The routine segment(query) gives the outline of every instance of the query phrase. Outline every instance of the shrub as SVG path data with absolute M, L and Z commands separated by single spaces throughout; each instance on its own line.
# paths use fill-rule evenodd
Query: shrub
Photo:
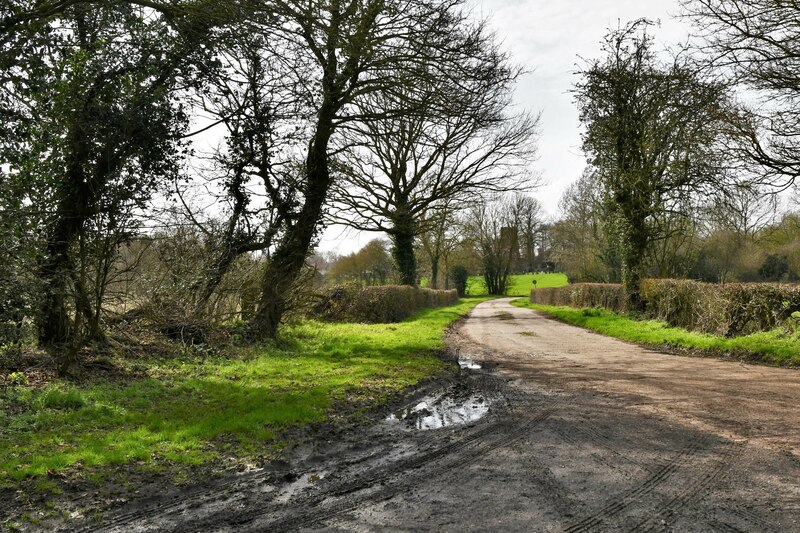
M 759 276 L 765 281 L 778 281 L 785 278 L 788 274 L 790 269 L 788 257 L 784 255 L 777 255 L 771 254 L 766 257 L 764 262 L 758 271 Z
M 314 306 L 312 311 L 313 315 L 324 320 L 375 323 L 399 322 L 418 310 L 425 308 L 441 307 L 457 303 L 459 298 L 456 290 L 436 290 L 406 286 L 385 286 L 363 287 L 353 284 L 332 287 Z
M 450 270 L 450 275 L 459 297 L 466 296 L 467 284 L 469 277 L 468 271 L 466 267 L 462 265 L 455 265 Z
M 532 289 L 530 299 L 531 303 L 546 305 L 557 306 L 561 305 L 566 306 L 571 306 L 568 296 L 568 293 L 563 286 L 562 288 L 550 288 Z
M 720 331 L 728 336 L 743 335 L 773 329 L 787 321 L 795 311 L 800 310 L 800 286 L 787 284 L 745 283 L 725 285 L 723 289 L 723 296 L 725 304 L 723 318 Z
M 664 321 L 670 324 L 692 330 L 702 331 L 708 329 L 711 317 L 718 314 L 712 311 L 711 296 L 713 292 L 707 284 L 688 280 L 643 280 L 641 287 L 641 296 L 646 303 L 645 314 L 650 318 Z
M 575 307 L 603 307 L 617 311 L 623 310 L 625 298 L 621 285 L 611 284 L 584 283 L 569 285 L 564 287 L 535 289 L 531 290 L 531 302 L 547 305 L 559 305 Z
M 570 296 L 572 302 L 571 306 L 582 307 L 602 307 L 614 310 L 624 310 L 625 296 L 622 285 L 614 284 L 584 283 L 573 286 Z
M 790 320 L 794 312 L 800 311 L 800 285 L 769 283 L 737 283 L 720 285 L 687 280 L 650 280 L 642 281 L 641 294 L 645 304 L 644 317 L 665 321 L 672 326 L 696 331 L 731 337 L 775 329 Z M 624 296 L 621 286 L 610 284 L 576 284 L 554 289 L 534 289 L 531 294 L 531 302 L 548 305 L 562 305 L 574 307 L 604 307 L 617 312 L 624 311 Z
M 162 300 L 155 298 L 125 316 L 126 319 L 143 318 L 150 327 L 172 339 L 185 344 L 204 344 L 208 343 L 213 328 L 207 320 L 193 315 L 186 305 L 176 299 L 166 299 Z

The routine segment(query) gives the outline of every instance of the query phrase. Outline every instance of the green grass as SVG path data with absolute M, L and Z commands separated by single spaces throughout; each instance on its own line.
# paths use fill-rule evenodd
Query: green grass
M 568 280 L 566 275 L 561 273 L 549 273 L 547 274 L 534 274 L 512 275 L 509 280 L 509 285 L 506 292 L 508 296 L 529 296 L 531 291 L 534 287 L 532 282 L 536 280 L 536 288 L 542 288 L 561 287 L 568 284 Z M 486 295 L 487 293 L 485 285 L 481 276 L 472 276 L 468 279 L 467 290 L 467 294 L 472 295 Z
M 797 337 L 782 329 L 731 338 L 689 331 L 681 328 L 671 327 L 665 322 L 650 320 L 638 320 L 601 308 L 577 309 L 569 307 L 537 305 L 524 300 L 516 300 L 512 303 L 519 307 L 536 309 L 565 322 L 586 328 L 605 335 L 636 343 L 658 348 L 666 347 L 705 355 L 730 355 L 764 363 L 783 366 L 793 366 L 800 365 L 800 344 Z
M 10 485 L 23 478 L 83 467 L 133 463 L 145 466 L 169 463 L 195 464 L 227 456 L 271 455 L 286 444 L 280 436 L 285 429 L 330 419 L 337 414 L 334 408 L 343 402 L 365 408 L 376 404 L 421 380 L 447 372 L 447 366 L 437 355 L 442 346 L 445 327 L 483 300 L 473 298 L 451 307 L 423 311 L 402 323 L 370 325 L 304 322 L 282 329 L 283 347 L 248 348 L 234 357 L 195 358 L 185 357 L 151 362 L 146 379 L 117 383 L 105 382 L 81 387 L 60 381 L 41 389 L 19 386 L 0 390 L 0 485 Z

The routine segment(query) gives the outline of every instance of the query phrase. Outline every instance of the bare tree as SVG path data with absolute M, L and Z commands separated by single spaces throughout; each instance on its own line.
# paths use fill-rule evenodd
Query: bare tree
M 724 283 L 733 280 L 744 280 L 753 276 L 757 268 L 751 266 L 749 274 L 747 264 L 756 261 L 761 252 L 753 252 L 769 234 L 768 228 L 775 226 L 778 219 L 778 199 L 776 195 L 766 193 L 763 189 L 747 184 L 728 188 L 726 196 L 715 198 L 700 209 L 699 214 L 703 222 L 701 247 L 702 257 L 698 266 L 700 276 L 707 279 Z
M 449 258 L 452 251 L 458 246 L 463 230 L 463 225 L 455 210 L 445 203 L 445 205 L 429 210 L 419 227 L 428 228 L 418 236 L 421 246 L 427 258 L 430 269 L 430 280 L 429 287 L 433 289 L 439 289 L 439 278 L 444 277 L 444 288 L 449 289 Z
M 517 194 L 514 198 L 514 209 L 517 214 L 520 245 L 520 264 L 516 270 L 527 272 L 534 272 L 536 265 L 537 253 L 543 252 L 541 239 L 544 223 L 541 203 L 536 199 L 524 194 Z
M 517 202 L 511 196 L 501 196 L 473 207 L 468 213 L 466 223 L 466 231 L 468 239 L 475 247 L 474 252 L 481 258 L 483 279 L 488 292 L 493 295 L 505 294 L 509 278 L 519 257 L 519 243 L 518 232 L 521 220 Z
M 731 123 L 738 135 L 728 148 L 759 163 L 766 172 L 763 182 L 783 189 L 794 182 L 800 174 L 800 4 L 793 1 L 769 0 L 683 0 L 684 13 L 694 21 L 700 36 L 704 38 L 705 45 L 701 50 L 710 66 L 721 71 L 723 75 L 762 95 L 761 103 L 742 113 L 739 121 Z
M 274 337 L 284 313 L 288 297 L 301 271 L 318 230 L 334 179 L 330 160 L 347 142 L 338 135 L 344 126 L 375 119 L 366 103 L 380 94 L 392 94 L 403 101 L 420 102 L 427 93 L 421 90 L 429 80 L 438 77 L 459 77 L 469 73 L 470 68 L 483 69 L 483 39 L 468 22 L 468 16 L 461 9 L 459 0 L 371 0 L 361 3 L 324 3 L 283 0 L 266 6 L 263 15 L 263 29 L 284 62 L 286 79 L 296 80 L 308 109 L 308 141 L 302 157 L 301 178 L 303 195 L 293 210 L 292 219 L 272 254 L 264 276 L 262 298 L 250 328 L 256 337 Z M 392 115 L 393 108 L 377 108 L 381 116 Z
M 534 158 L 538 117 L 525 113 L 517 115 L 510 112 L 510 92 L 519 73 L 498 50 L 483 25 L 471 30 L 477 45 L 473 57 L 463 57 L 458 80 L 446 77 L 426 80 L 424 99 L 410 107 L 394 94 L 381 94 L 361 103 L 361 113 L 380 117 L 382 109 L 402 109 L 404 113 L 384 115 L 379 119 L 358 123 L 348 130 L 351 147 L 343 156 L 344 179 L 339 182 L 336 191 L 336 199 L 342 210 L 333 219 L 361 230 L 386 232 L 392 240 L 395 259 L 403 284 L 417 284 L 417 260 L 414 253 L 414 241 L 440 219 L 433 211 L 444 205 L 453 210 L 482 201 L 483 197 L 505 191 L 531 188 L 538 183 L 530 173 L 529 164 Z
M 618 282 L 620 274 L 617 250 L 609 238 L 607 221 L 608 217 L 605 211 L 602 187 L 598 180 L 594 168 L 588 167 L 579 180 L 569 186 L 559 201 L 560 217 L 552 226 L 551 230 L 553 242 L 553 258 L 559 268 L 573 280 L 601 282 Z

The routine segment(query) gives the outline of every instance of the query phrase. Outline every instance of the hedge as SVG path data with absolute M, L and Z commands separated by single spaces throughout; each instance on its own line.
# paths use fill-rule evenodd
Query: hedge
M 332 288 L 325 293 L 313 307 L 312 313 L 316 317 L 324 320 L 372 323 L 382 323 L 399 322 L 420 309 L 442 307 L 458 303 L 459 299 L 457 290 L 437 290 L 399 285 L 362 287 L 357 285 L 341 285 Z
M 672 326 L 690 330 L 732 337 L 774 329 L 792 318 L 792 314 L 800 311 L 800 285 L 769 283 L 737 283 L 720 285 L 687 280 L 651 279 L 641 282 L 641 295 L 645 304 L 644 317 L 665 321 Z M 533 289 L 530 302 L 548 305 L 562 305 L 581 308 L 588 307 L 603 307 L 619 312 L 626 312 L 624 294 L 621 284 L 577 284 L 555 289 Z
M 558 305 L 582 308 L 587 307 L 603 307 L 617 311 L 622 310 L 624 305 L 624 293 L 621 285 L 613 284 L 584 283 L 580 284 L 573 284 L 562 287 L 554 288 L 533 289 L 531 293 L 531 302 L 546 305 Z

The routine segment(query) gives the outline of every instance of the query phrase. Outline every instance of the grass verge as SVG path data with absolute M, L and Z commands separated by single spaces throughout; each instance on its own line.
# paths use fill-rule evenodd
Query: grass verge
M 664 322 L 652 320 L 638 320 L 600 308 L 591 308 L 579 309 L 569 307 L 537 305 L 524 300 L 514 300 L 513 304 L 519 307 L 535 309 L 565 322 L 585 328 L 605 335 L 659 349 L 664 349 L 698 355 L 731 357 L 778 366 L 796 367 L 800 365 L 800 344 L 797 337 L 783 329 L 731 338 L 694 332 L 670 326 Z
M 549 288 L 566 286 L 568 283 L 568 279 L 566 275 L 561 273 L 548 273 L 544 274 L 534 274 L 510 275 L 509 282 L 506 292 L 508 296 L 530 296 L 531 290 L 534 288 L 533 281 L 536 280 L 535 288 Z M 467 294 L 479 296 L 486 295 L 487 291 L 482 276 L 472 276 L 468 279 L 467 290 Z
M 55 382 L 40 388 L 13 386 L 0 390 L 0 485 L 9 486 L 30 476 L 51 475 L 79 468 L 118 464 L 132 464 L 162 468 L 163 464 L 193 465 L 224 457 L 271 457 L 286 444 L 282 435 L 288 429 L 336 418 L 336 405 L 350 405 L 350 414 L 373 407 L 422 380 L 445 373 L 448 367 L 439 357 L 445 328 L 486 298 L 470 298 L 454 306 L 423 311 L 401 323 L 368 325 L 322 323 L 308 320 L 283 328 L 281 348 L 274 345 L 243 349 L 227 356 L 179 357 L 148 361 L 146 379 L 78 385 L 67 382 Z

